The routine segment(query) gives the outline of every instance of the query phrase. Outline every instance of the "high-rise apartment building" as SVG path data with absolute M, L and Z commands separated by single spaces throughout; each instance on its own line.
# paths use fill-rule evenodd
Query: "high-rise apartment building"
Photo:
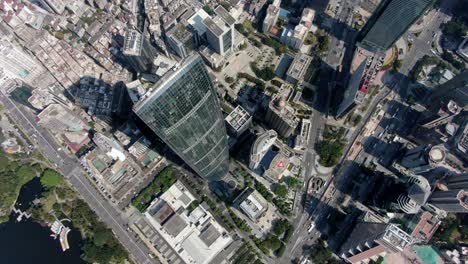
M 281 0 L 276 0 L 271 4 L 269 5 L 266 12 L 266 16 L 263 22 L 262 27 L 262 31 L 266 34 L 268 34 L 272 28 L 277 22 L 279 16 L 280 6 Z
M 214 87 L 199 55 L 192 55 L 184 60 L 177 66 L 160 79 L 155 85 L 134 107 L 134 113 L 151 129 L 178 155 L 200 176 L 209 180 L 216 180 L 225 176 L 228 171 L 228 147 L 226 130 Z
M 273 129 L 283 138 L 289 138 L 295 131 L 299 123 L 299 120 L 294 113 L 294 109 L 289 105 L 287 105 L 286 100 L 283 96 L 278 95 L 270 101 L 268 109 L 264 119 L 269 125 Z
M 37 61 L 30 55 L 21 48 L 13 44 L 7 40 L 0 40 L 0 79 L 19 79 L 31 85 L 41 74 L 45 72 L 45 68 Z
M 130 27 L 127 31 L 124 42 L 123 53 L 131 67 L 138 72 L 143 72 L 148 71 L 151 67 L 152 62 L 156 55 L 154 48 L 144 34 L 135 29 L 130 29 Z
M 425 11 L 429 8 L 434 1 L 432 0 L 382 0 L 382 1 L 360 33 L 358 40 L 360 41 L 362 45 L 374 50 L 386 50 L 390 48 L 407 30 L 417 19 L 423 15 Z
M 59 14 L 62 14 L 64 11 L 66 6 L 66 2 L 63 0 L 38 0 L 39 4 L 40 2 L 43 8 L 49 11 L 57 12 L 55 13 Z
M 365 98 L 365 92 L 360 91 L 362 78 L 365 72 L 366 66 L 366 61 L 363 61 L 361 64 L 352 75 L 350 79 L 347 87 L 344 94 L 342 101 L 338 107 L 336 117 L 340 118 L 344 116 L 357 106 L 363 103 Z
M 190 28 L 194 34 L 194 38 L 196 45 L 202 45 L 206 42 L 210 48 L 217 53 L 224 56 L 231 54 L 234 48 L 235 40 L 234 42 L 235 32 L 234 25 L 236 21 L 229 13 L 228 11 L 221 6 L 217 6 L 214 10 L 215 15 L 211 16 L 201 9 L 188 19 L 188 24 L 190 24 Z
M 462 213 L 468 213 L 468 174 L 464 173 L 466 174 L 448 176 L 448 177 L 443 184 L 440 184 L 441 188 L 433 192 L 433 193 L 429 198 L 429 203 L 447 212 Z

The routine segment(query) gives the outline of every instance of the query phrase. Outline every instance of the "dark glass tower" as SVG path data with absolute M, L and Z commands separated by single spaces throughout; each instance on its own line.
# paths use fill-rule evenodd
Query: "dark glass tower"
M 384 51 L 391 47 L 407 30 L 431 5 L 435 1 L 431 0 L 383 0 L 379 6 L 375 11 L 360 33 L 359 40 L 364 47 L 369 47 L 375 49 Z
M 429 199 L 429 203 L 447 212 L 464 213 L 468 213 L 468 174 L 462 174 L 460 175 L 456 175 L 450 176 L 445 180 L 446 190 L 437 190 L 433 192 Z
M 427 104 L 431 110 L 437 111 L 440 107 L 447 104 L 451 100 L 455 101 L 457 104 L 466 110 L 468 107 L 468 71 L 464 70 L 466 71 L 460 73 L 456 76 L 450 80 L 436 87 L 432 92 L 427 101 Z
M 180 66 L 166 75 L 154 85 L 134 108 L 134 112 L 177 154 L 200 176 L 208 180 L 219 180 L 228 173 L 228 155 L 227 136 L 224 122 L 214 87 L 203 64 L 202 59 L 196 54 L 180 62 Z

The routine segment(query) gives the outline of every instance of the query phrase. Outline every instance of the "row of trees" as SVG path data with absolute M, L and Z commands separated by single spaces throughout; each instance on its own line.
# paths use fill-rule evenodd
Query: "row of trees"
M 245 232 L 250 233 L 252 230 L 250 226 L 249 226 L 245 220 L 239 217 L 229 208 L 228 207 L 228 212 L 230 216 L 233 220 L 236 226 L 241 230 Z
M 157 175 L 150 184 L 137 195 L 132 201 L 132 205 L 136 207 L 139 211 L 143 212 L 147 208 L 151 202 L 159 193 L 164 192 L 168 189 L 175 183 L 177 179 L 176 179 L 174 171 L 172 167 L 167 167 Z
M 442 59 L 443 59 L 447 61 L 458 70 L 461 71 L 463 71 L 465 68 L 465 63 L 462 62 L 456 58 L 453 54 L 449 52 L 444 50 L 443 54 L 441 55 Z
M 234 256 L 230 259 L 230 263 L 235 264 L 262 264 L 261 256 L 257 249 L 248 242 L 246 242 L 238 249 Z
M 257 180 L 254 180 L 254 187 L 268 202 L 272 202 L 273 200 L 273 195 L 262 183 Z
M 237 74 L 237 78 L 241 79 L 242 78 L 243 78 L 255 84 L 255 88 L 262 90 L 264 90 L 266 85 L 265 86 L 265 82 L 246 73 L 241 72 Z

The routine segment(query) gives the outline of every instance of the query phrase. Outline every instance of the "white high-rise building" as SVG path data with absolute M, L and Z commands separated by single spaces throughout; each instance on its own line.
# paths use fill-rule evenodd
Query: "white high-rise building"
M 56 12 L 57 14 L 61 14 L 64 12 L 66 5 L 66 1 L 64 0 L 39 0 L 39 1 L 45 9 Z
M 1 73 L 0 79 L 19 79 L 29 84 L 34 83 L 38 76 L 45 72 L 45 68 L 37 61 L 30 55 L 20 47 L 14 45 L 6 40 L 0 40 L 0 69 L 1 67 L 0 75 Z

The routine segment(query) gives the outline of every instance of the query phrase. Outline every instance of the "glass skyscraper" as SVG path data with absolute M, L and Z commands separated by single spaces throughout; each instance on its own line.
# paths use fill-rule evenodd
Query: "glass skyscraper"
M 375 11 L 360 33 L 359 41 L 365 46 L 379 50 L 385 51 L 391 47 L 408 29 L 431 5 L 435 1 L 431 0 L 383 0 L 379 6 Z
M 192 55 L 180 63 L 181 66 L 162 78 L 134 107 L 135 113 L 177 154 L 200 176 L 208 180 L 219 180 L 228 173 L 228 154 L 227 135 L 220 107 L 216 95 L 215 89 L 199 55 Z

